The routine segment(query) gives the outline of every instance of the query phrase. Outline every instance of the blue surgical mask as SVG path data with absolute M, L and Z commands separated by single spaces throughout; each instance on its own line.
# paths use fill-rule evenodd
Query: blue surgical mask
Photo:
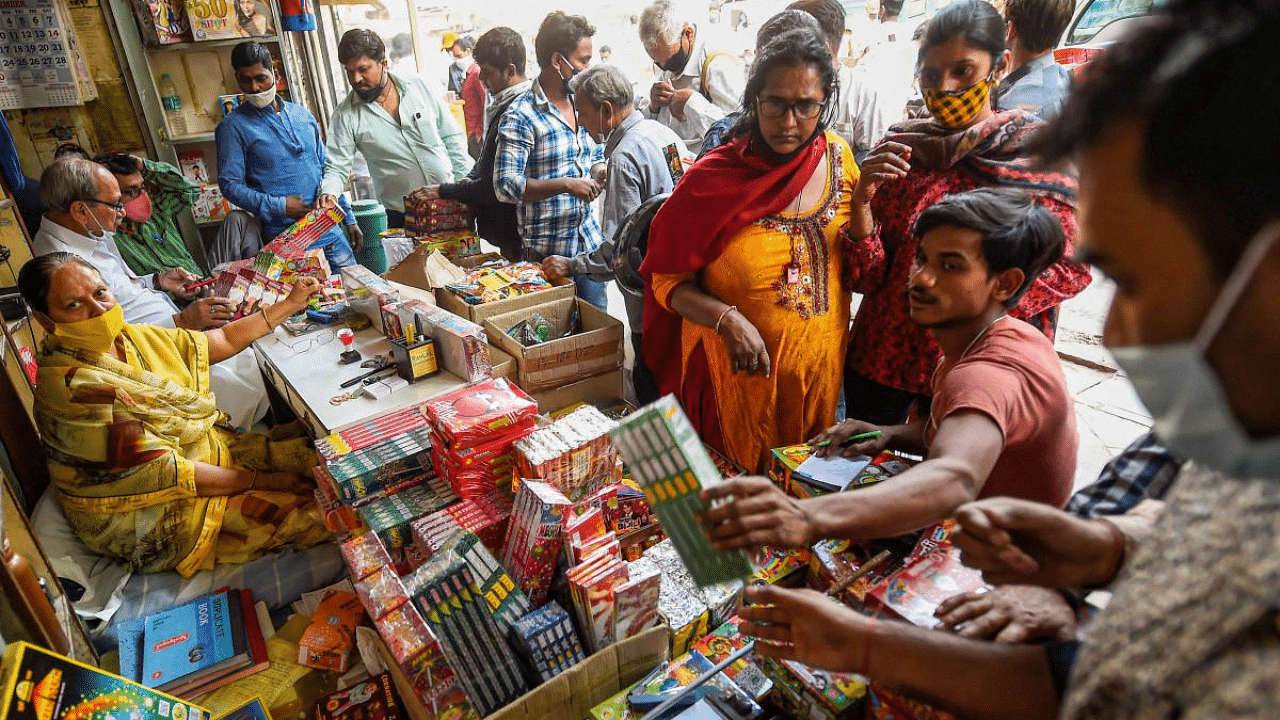
M 1232 411 L 1219 378 L 1205 357 L 1206 351 L 1247 288 L 1261 263 L 1280 235 L 1280 223 L 1274 223 L 1263 228 L 1250 242 L 1227 280 L 1194 338 L 1190 340 L 1153 346 L 1141 345 L 1111 348 L 1118 365 L 1125 371 L 1142 401 L 1154 418 L 1153 432 L 1176 454 L 1231 477 L 1240 478 L 1280 478 L 1280 437 L 1258 439 L 1251 437 Z

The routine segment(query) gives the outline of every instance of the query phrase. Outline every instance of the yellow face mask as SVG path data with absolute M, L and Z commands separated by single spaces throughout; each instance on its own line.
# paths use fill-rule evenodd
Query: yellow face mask
M 926 90 L 922 92 L 925 105 L 929 110 L 935 122 L 948 129 L 959 130 L 967 127 L 986 104 L 993 84 L 992 79 L 988 76 L 966 89 L 955 91 Z
M 99 316 L 79 321 L 67 323 L 55 323 L 53 333 L 64 345 L 101 353 L 108 352 L 123 329 L 125 323 L 121 306 L 117 304 Z

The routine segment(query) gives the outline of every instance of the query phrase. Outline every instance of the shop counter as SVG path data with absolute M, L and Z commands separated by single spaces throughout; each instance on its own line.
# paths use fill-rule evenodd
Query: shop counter
M 283 397 L 314 437 L 321 437 L 385 413 L 427 401 L 466 384 L 461 378 L 444 370 L 429 378 L 423 378 L 383 398 L 375 400 L 364 395 L 335 404 L 331 400 L 351 392 L 359 392 L 363 385 L 341 388 L 340 383 L 370 371 L 356 363 L 344 365 L 338 361 L 343 346 L 336 333 L 345 325 L 337 324 L 331 327 L 294 336 L 278 326 L 273 333 L 253 342 L 259 364 L 266 379 Z M 363 361 L 391 353 L 391 343 L 373 327 L 356 332 L 352 348 L 360 352 Z

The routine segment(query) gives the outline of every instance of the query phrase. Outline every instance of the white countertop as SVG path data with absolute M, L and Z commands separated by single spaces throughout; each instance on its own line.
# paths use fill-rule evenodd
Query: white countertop
M 282 327 L 277 327 L 273 333 L 253 343 L 268 380 L 276 387 L 299 415 L 306 413 L 317 422 L 306 423 L 314 428 L 318 425 L 328 434 L 379 415 L 433 399 L 465 384 L 462 379 L 445 370 L 431 377 L 421 379 L 377 401 L 363 395 L 335 406 L 329 399 L 347 392 L 361 390 L 362 384 L 346 389 L 339 387 L 342 382 L 368 372 L 357 363 L 343 365 L 339 361 L 343 346 L 335 335 L 344 325 L 336 323 L 330 327 L 296 336 L 291 335 Z M 364 361 L 381 354 L 391 354 L 391 343 L 375 329 L 371 327 L 356 333 L 352 348 L 360 352 Z M 300 398 L 305 408 L 296 407 L 295 397 Z

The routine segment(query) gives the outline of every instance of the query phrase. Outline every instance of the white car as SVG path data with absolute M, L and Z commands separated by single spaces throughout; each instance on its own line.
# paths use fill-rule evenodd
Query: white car
M 1053 52 L 1057 63 L 1072 67 L 1079 67 L 1091 60 L 1126 33 L 1133 25 L 1150 14 L 1162 4 L 1161 0 L 1081 0 L 1072 21 L 1064 32 L 1059 47 Z

